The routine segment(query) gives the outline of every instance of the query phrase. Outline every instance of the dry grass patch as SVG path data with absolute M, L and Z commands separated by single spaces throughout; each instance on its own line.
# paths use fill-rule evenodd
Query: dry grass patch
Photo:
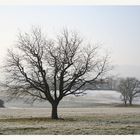
M 138 108 L 123 108 L 118 108 L 87 108 L 82 109 L 74 108 L 65 108 L 59 109 L 59 113 L 61 118 L 65 118 L 63 119 L 57 120 L 53 120 L 49 118 L 50 114 L 49 116 L 50 109 L 10 109 L 0 110 L 0 134 L 20 134 L 27 135 L 31 134 L 60 135 L 80 135 L 78 134 L 87 135 L 105 135 L 103 134 L 109 135 L 124 134 L 122 135 L 135 134 L 140 134 L 140 109 Z M 45 115 L 47 111 L 48 115 Z
M 29 134 L 35 134 L 56 135 L 61 135 L 59 134 L 65 135 L 63 134 L 70 135 L 77 135 L 81 134 L 86 135 L 86 134 L 97 135 L 105 135 L 103 134 L 110 135 L 121 134 L 125 135 L 132 134 L 140 134 L 140 115 L 135 114 L 135 115 L 130 114 L 128 115 L 101 115 L 103 114 L 89 115 L 89 116 L 85 114 L 85 116 L 81 116 L 66 117 L 63 121 L 62 119 L 58 120 L 52 120 L 49 118 L 44 117 L 26 118 L 22 118 L 0 119 L 0 127 L 1 125 L 0 132 L 2 134 Z

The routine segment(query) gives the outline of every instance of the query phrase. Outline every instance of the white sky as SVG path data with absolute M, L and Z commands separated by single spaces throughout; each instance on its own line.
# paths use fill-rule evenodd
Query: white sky
M 24 31 L 28 31 L 32 25 L 38 25 L 42 27 L 44 31 L 48 34 L 48 36 L 60 31 L 63 27 L 67 27 L 73 30 L 76 30 L 80 32 L 82 36 L 86 38 L 90 42 L 102 44 L 102 47 L 110 51 L 112 59 L 113 64 L 124 65 L 133 65 L 140 66 L 140 54 L 139 56 L 140 48 L 140 38 L 139 40 L 140 34 L 140 6 L 60 6 L 26 5 L 12 5 L 6 6 L 0 5 L 0 64 L 6 56 L 6 52 L 7 48 L 9 48 L 13 46 L 17 38 L 16 36 L 19 30 Z

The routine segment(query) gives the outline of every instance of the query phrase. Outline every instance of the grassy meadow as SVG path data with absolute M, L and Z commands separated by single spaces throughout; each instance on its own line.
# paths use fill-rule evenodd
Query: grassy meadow
M 40 134 L 47 135 L 127 135 L 140 134 L 140 109 L 137 107 L 130 108 L 130 107 L 125 108 L 123 107 L 108 107 L 103 108 L 99 107 L 97 108 L 59 108 L 59 116 L 63 119 L 57 120 L 51 120 L 50 118 L 50 114 L 51 110 L 49 108 L 47 109 L 39 108 L 41 109 L 0 109 L 0 134 L 7 135 L 29 135 L 33 134 L 36 135 Z

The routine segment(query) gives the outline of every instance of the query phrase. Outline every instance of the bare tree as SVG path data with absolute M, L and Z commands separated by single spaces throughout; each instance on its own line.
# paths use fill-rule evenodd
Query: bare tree
M 40 99 L 49 101 L 52 106 L 52 119 L 58 119 L 57 108 L 59 103 L 65 96 L 72 95 L 78 95 L 83 93 L 86 88 L 85 87 L 86 83 L 93 82 L 100 78 L 107 72 L 108 68 L 108 55 L 101 57 L 98 53 L 98 47 L 83 44 L 83 41 L 76 32 L 69 32 L 66 28 L 57 36 L 55 40 L 48 40 L 43 34 L 39 28 L 35 28 L 29 33 L 19 34 L 17 43 L 16 47 L 14 51 L 10 50 L 8 52 L 8 59 L 6 67 L 7 74 L 8 74 L 5 86 L 9 91 L 11 95 L 18 96 L 25 96 L 29 97 L 30 94 L 33 100 Z
M 121 98 L 125 105 L 127 105 L 128 97 L 128 96 L 127 92 L 128 94 L 127 89 L 126 81 L 123 79 L 121 79 L 120 84 L 118 86 L 118 90 L 121 94 Z
M 121 92 L 122 96 L 122 101 L 123 99 L 125 106 L 127 103 L 128 101 L 130 106 L 131 104 L 132 106 L 132 103 L 133 99 L 137 97 L 137 96 L 140 92 L 140 81 L 135 78 L 125 78 L 127 79 L 122 79 L 120 82 L 118 90 Z

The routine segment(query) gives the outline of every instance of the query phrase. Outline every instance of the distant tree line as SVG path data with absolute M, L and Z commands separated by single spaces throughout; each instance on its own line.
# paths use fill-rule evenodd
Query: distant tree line
M 109 77 L 108 77 L 104 79 L 100 79 L 93 82 L 91 82 L 87 84 L 86 85 L 86 89 L 91 90 L 117 90 L 118 88 L 119 83 L 121 78 Z
M 138 97 L 140 97 L 140 81 L 137 79 L 133 77 L 121 78 L 120 78 L 109 77 L 105 79 L 100 81 L 96 81 L 96 84 L 93 84 L 93 86 L 89 85 L 87 85 L 87 88 L 95 90 L 113 90 L 117 91 L 121 93 L 120 99 L 121 99 L 126 106 L 127 104 L 131 105 L 133 104 L 133 100 Z

